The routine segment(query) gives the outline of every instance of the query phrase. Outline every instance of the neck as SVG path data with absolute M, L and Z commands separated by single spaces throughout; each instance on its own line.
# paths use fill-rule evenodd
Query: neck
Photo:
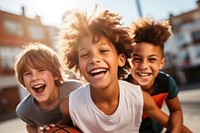
M 113 114 L 116 110 L 118 106 L 119 102 L 119 96 L 120 94 L 119 90 L 119 86 L 118 82 L 116 86 L 116 84 L 111 87 L 109 87 L 105 89 L 97 90 L 91 87 L 90 89 L 91 91 L 91 96 L 92 100 L 97 107 L 99 109 L 103 112 L 108 115 Z

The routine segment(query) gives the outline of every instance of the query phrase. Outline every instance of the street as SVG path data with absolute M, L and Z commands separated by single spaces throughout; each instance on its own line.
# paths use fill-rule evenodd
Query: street
M 188 127 L 190 129 L 195 133 L 200 133 L 200 127 L 199 129 L 200 123 L 200 89 L 194 89 L 190 90 L 186 90 L 180 91 L 179 95 L 179 99 L 181 103 L 184 117 L 184 125 Z M 17 118 L 3 122 L 0 123 L 0 129 L 1 133 L 26 133 L 25 125 L 20 119 Z M 164 106 L 163 109 L 166 112 L 168 112 L 166 106 Z

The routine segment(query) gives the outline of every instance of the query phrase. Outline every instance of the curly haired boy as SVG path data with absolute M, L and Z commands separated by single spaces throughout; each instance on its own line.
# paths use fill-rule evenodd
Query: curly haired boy
M 177 127 L 181 129 L 183 122 L 183 118 L 181 106 L 179 102 L 178 95 L 179 90 L 174 79 L 169 75 L 159 70 L 163 68 L 165 62 L 164 53 L 164 45 L 171 35 L 171 26 L 167 20 L 160 21 L 156 21 L 151 18 L 140 18 L 137 22 L 133 23 L 131 28 L 132 28 L 134 39 L 135 46 L 134 47 L 134 51 L 132 55 L 131 66 L 131 73 L 126 80 L 136 85 L 140 85 L 143 91 L 145 91 L 150 94 L 160 109 L 163 105 L 164 101 L 165 101 L 168 107 L 170 114 L 169 119 L 170 117 L 170 129 Z M 142 123 L 140 129 L 140 133 L 159 133 L 163 130 L 163 126 L 162 126 L 153 120 L 145 114 L 143 116 Z

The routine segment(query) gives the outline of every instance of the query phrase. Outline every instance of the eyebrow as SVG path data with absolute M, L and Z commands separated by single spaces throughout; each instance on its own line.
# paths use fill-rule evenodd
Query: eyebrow
M 78 49 L 78 51 L 82 51 L 86 49 L 87 48 L 82 48 Z
M 154 54 L 151 55 L 147 57 L 153 57 L 154 56 L 158 57 L 158 55 Z M 135 56 L 139 56 L 141 55 L 135 54 L 132 55 Z

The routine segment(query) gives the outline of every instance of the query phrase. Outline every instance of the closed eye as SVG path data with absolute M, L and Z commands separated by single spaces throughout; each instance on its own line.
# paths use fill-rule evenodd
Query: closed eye
M 23 76 L 27 76 L 31 74 L 31 72 L 24 72 Z
M 132 61 L 137 61 L 137 62 L 141 61 L 141 58 L 137 57 L 133 57 Z
M 150 58 L 149 60 L 150 62 L 154 62 L 158 60 L 155 58 Z
M 104 50 L 100 50 L 100 53 L 105 53 L 109 51 L 110 50 L 102 49 Z
M 46 69 L 42 68 L 37 71 L 41 72 L 46 71 Z
M 82 58 L 89 56 L 88 55 L 90 54 L 88 53 L 82 53 L 78 56 Z

